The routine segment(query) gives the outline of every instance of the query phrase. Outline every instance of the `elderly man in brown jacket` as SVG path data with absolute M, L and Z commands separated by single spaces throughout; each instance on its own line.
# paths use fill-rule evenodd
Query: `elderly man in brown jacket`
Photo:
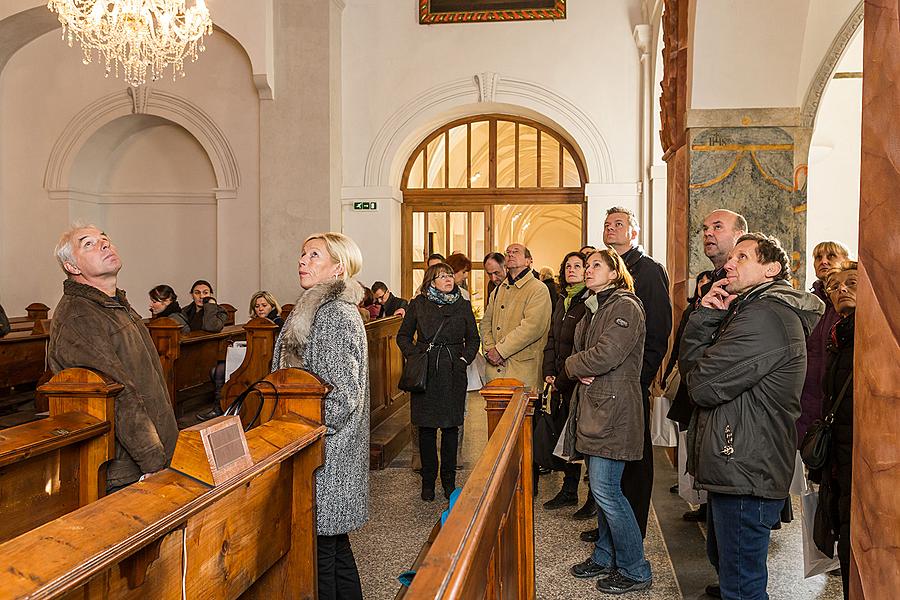
M 64 283 L 64 295 L 55 309 L 50 331 L 48 358 L 51 370 L 55 373 L 70 367 L 85 367 L 99 371 L 125 386 L 115 401 L 115 424 L 116 456 L 107 467 L 107 492 L 113 491 L 135 482 L 144 475 L 164 469 L 172 458 L 178 434 L 178 429 L 165 384 L 159 358 L 146 327 L 126 299 L 125 292 L 117 288 L 117 275 L 123 264 L 106 234 L 93 226 L 75 226 L 61 237 L 56 249 L 56 256 L 67 277 Z
M 480 329 L 483 350 L 488 364 L 485 371 L 487 381 L 505 377 L 521 380 L 528 388 L 538 388 L 541 382 L 543 351 L 549 331 L 551 315 L 551 301 L 547 287 L 532 274 L 531 267 L 531 253 L 523 244 L 511 244 L 506 251 L 507 278 L 496 289 L 493 297 L 485 310 Z

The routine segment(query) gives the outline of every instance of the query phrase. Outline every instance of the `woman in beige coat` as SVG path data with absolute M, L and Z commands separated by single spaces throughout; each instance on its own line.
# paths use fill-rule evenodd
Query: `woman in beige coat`
M 568 448 L 584 455 L 588 468 L 591 491 L 598 505 L 598 538 L 592 556 L 571 568 L 572 575 L 581 578 L 600 577 L 597 586 L 600 591 L 616 594 L 649 588 L 652 580 L 650 566 L 644 555 L 641 533 L 633 512 L 621 489 L 621 480 L 625 462 L 642 459 L 643 450 L 643 414 L 640 381 L 645 333 L 645 316 L 641 302 L 633 292 L 633 281 L 619 255 L 613 249 L 595 252 L 589 257 L 585 274 L 586 286 L 595 294 L 584 302 L 588 312 L 575 330 L 575 352 L 565 361 L 565 370 L 569 377 L 578 381 L 573 398 L 572 415 L 566 434 Z

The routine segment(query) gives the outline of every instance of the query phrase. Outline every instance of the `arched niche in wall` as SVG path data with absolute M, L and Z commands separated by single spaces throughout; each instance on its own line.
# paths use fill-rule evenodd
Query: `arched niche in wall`
M 125 266 L 120 274 L 119 286 L 132 292 L 131 296 L 136 308 L 142 312 L 143 292 L 160 283 L 172 285 L 178 292 L 186 292 L 191 282 L 198 278 L 214 279 L 217 263 L 216 240 L 216 176 L 209 157 L 200 142 L 180 125 L 157 116 L 133 114 L 116 118 L 98 129 L 83 144 L 73 158 L 67 191 L 69 220 L 95 223 L 106 231 L 117 246 Z

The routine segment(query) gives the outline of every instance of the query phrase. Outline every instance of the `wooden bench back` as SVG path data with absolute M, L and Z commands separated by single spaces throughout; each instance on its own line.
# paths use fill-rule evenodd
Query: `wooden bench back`
M 375 470 L 385 468 L 407 444 L 410 438 L 409 393 L 400 390 L 398 386 L 404 363 L 403 357 L 396 343 L 396 336 L 403 319 L 400 315 L 372 321 L 365 324 L 368 344 L 371 436 L 370 467 Z
M 486 389 L 498 404 L 501 397 L 506 398 L 506 406 L 491 433 L 487 444 L 448 518 L 438 534 L 428 541 L 430 546 L 414 567 L 417 572 L 411 586 L 399 593 L 398 597 L 417 600 L 434 599 L 503 598 L 533 599 L 535 595 L 532 450 L 532 431 L 533 397 L 516 380 L 502 380 L 495 385 L 487 384 Z M 517 383 L 519 387 L 505 387 L 511 382 Z
M 49 398 L 50 417 L 0 431 L 0 525 L 0 542 L 9 539 L 96 500 L 105 494 L 106 485 L 105 466 L 114 456 L 114 399 L 124 387 L 96 371 L 78 368 L 62 371 L 41 387 L 41 392 Z
M 219 360 L 224 360 L 227 348 L 234 340 L 244 339 L 245 335 L 243 327 L 230 325 L 215 333 L 196 331 L 183 335 L 179 324 L 173 320 L 165 317 L 151 320 L 147 326 L 161 360 L 163 373 L 173 406 L 177 408 L 180 394 L 204 384 L 210 381 L 210 371 Z
M 271 372 L 271 365 L 273 356 L 275 339 L 278 328 L 273 322 L 265 318 L 254 318 L 243 326 L 246 333 L 247 351 L 243 361 L 239 367 L 234 371 L 222 390 L 221 408 L 225 410 L 251 385 Z M 259 402 L 259 397 L 250 394 L 245 403 L 245 407 L 241 414 L 242 420 L 246 424 L 255 412 Z
M 37 325 L 32 323 L 28 331 L 15 331 L 0 338 L 0 388 L 14 387 L 38 382 L 46 369 L 46 348 L 50 337 L 46 332 L 34 334 L 30 331 Z
M 254 465 L 213 488 L 174 470 L 166 470 L 0 545 L 5 567 L 0 574 L 0 588 L 5 598 L 231 598 L 258 599 L 316 597 L 316 539 L 314 471 L 324 460 L 324 425 L 287 410 L 294 404 L 287 403 L 276 418 L 246 435 Z M 297 369 L 273 374 L 273 379 L 281 384 L 328 391 L 311 376 Z

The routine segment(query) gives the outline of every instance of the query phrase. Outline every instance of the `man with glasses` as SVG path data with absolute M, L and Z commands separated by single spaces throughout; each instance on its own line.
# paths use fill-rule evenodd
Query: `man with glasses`
M 485 310 L 480 329 L 485 358 L 488 363 L 485 374 L 487 381 L 505 377 L 518 379 L 530 388 L 537 388 L 541 381 L 543 351 L 549 330 L 551 314 L 551 300 L 546 286 L 535 277 L 531 269 L 531 253 L 523 244 L 514 243 L 507 248 L 505 256 L 506 278 L 500 281 L 492 299 Z
M 375 281 L 372 286 L 372 290 L 375 302 L 381 307 L 377 318 L 389 317 L 395 315 L 404 316 L 408 301 L 402 298 L 393 295 L 389 290 L 384 282 L 380 281 Z

